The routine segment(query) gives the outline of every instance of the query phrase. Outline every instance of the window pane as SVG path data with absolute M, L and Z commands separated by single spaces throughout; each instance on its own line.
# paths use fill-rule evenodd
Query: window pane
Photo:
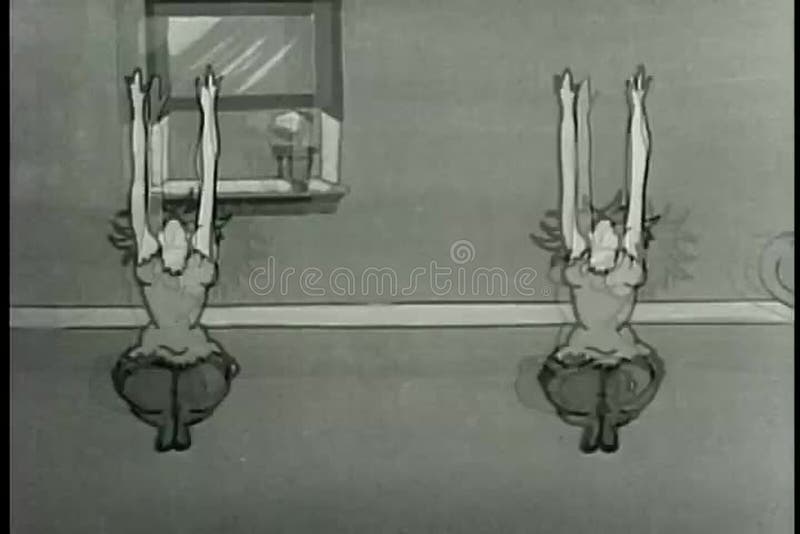
M 221 95 L 293 94 L 314 92 L 313 21 L 309 16 L 227 16 L 223 17 L 166 17 L 166 49 L 168 53 L 168 67 L 172 96 L 195 96 L 194 80 L 203 74 L 206 65 L 211 64 L 217 74 L 224 76 Z M 150 42 L 151 49 L 159 49 L 164 43 Z
M 319 156 L 320 140 L 319 113 L 315 110 L 266 110 L 262 111 L 234 112 L 218 113 L 220 142 L 219 179 L 288 178 L 285 172 L 282 177 L 277 159 L 289 153 L 294 155 L 293 160 L 296 166 L 311 165 L 310 177 L 319 176 Z M 195 113 L 177 112 L 169 115 L 169 154 L 170 166 L 168 179 L 197 179 L 200 175 L 200 168 L 194 169 L 199 146 L 200 111 Z M 298 179 L 304 178 L 295 172 L 292 176 Z M 308 147 L 314 154 L 308 159 Z

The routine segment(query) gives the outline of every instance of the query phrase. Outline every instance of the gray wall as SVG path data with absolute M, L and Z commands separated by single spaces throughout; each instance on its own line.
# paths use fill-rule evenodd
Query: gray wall
M 549 260 L 527 240 L 544 211 L 557 203 L 556 133 L 557 103 L 552 90 L 552 76 L 569 64 L 578 76 L 590 75 L 599 96 L 593 114 L 596 191 L 607 196 L 623 182 L 625 110 L 623 80 L 642 61 L 657 78 L 649 103 L 654 143 L 650 195 L 658 208 L 667 203 L 690 213 L 687 225 L 699 236 L 699 258 L 690 269 L 695 278 L 658 293 L 656 299 L 763 297 L 753 272 L 762 240 L 791 227 L 793 218 L 793 64 L 791 54 L 793 7 L 791 1 L 606 1 L 542 0 L 534 2 L 465 0 L 437 1 L 344 0 L 345 122 L 342 174 L 352 191 L 335 215 L 234 220 L 228 228 L 215 302 L 271 302 L 277 300 L 337 300 L 336 296 L 308 297 L 293 283 L 288 294 L 255 295 L 248 287 L 249 273 L 273 255 L 280 267 L 362 270 L 369 266 L 394 268 L 402 279 L 432 260 L 448 265 L 451 242 L 470 239 L 478 255 L 469 266 L 501 267 L 512 273 L 525 265 L 543 271 Z M 115 13 L 113 0 L 78 0 L 69 3 L 16 0 L 12 13 L 12 303 L 17 304 L 137 304 L 129 273 L 118 266 L 118 255 L 105 240 L 107 218 L 124 203 L 125 187 Z M 426 285 L 407 298 L 417 300 L 437 297 Z M 545 299 L 543 280 L 534 299 Z
M 13 303 L 78 303 L 123 302 L 129 299 L 125 274 L 119 267 L 119 256 L 111 254 L 106 236 L 108 216 L 121 207 L 126 197 L 121 174 L 121 119 L 118 106 L 118 82 L 116 74 L 116 26 L 113 3 L 108 0 L 88 0 L 84 2 L 24 1 L 12 2 L 11 167 L 11 287 Z

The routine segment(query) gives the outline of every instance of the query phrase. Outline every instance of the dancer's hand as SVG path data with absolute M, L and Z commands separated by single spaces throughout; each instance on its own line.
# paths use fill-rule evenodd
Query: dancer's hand
M 652 77 L 646 75 L 644 66 L 639 66 L 636 73 L 632 78 L 628 79 L 626 84 L 630 98 L 634 108 L 641 108 L 642 104 L 652 82 Z
M 222 77 L 214 74 L 213 69 L 210 65 L 206 67 L 206 72 L 202 79 L 197 78 L 196 82 L 198 89 L 202 112 L 210 121 L 216 113 L 216 102 Z M 214 153 L 219 151 L 216 127 L 215 125 L 211 131 L 212 136 L 211 140 Z
M 219 92 L 220 84 L 222 80 L 222 76 L 216 76 L 213 71 L 213 68 L 209 65 L 207 68 L 202 80 L 198 78 L 196 81 L 200 94 L 201 106 L 206 107 L 213 104 Z
M 138 115 L 144 105 L 144 101 L 147 91 L 143 84 L 142 75 L 140 69 L 136 69 L 132 76 L 126 77 L 126 82 L 127 80 L 130 99 L 135 113 Z
M 572 75 L 569 69 L 566 69 L 560 78 L 558 79 L 560 83 L 559 93 L 562 103 L 567 104 L 573 103 L 575 98 L 575 89 L 572 82 Z
M 214 74 L 213 69 L 210 65 L 206 68 L 205 83 L 205 87 L 208 89 L 212 96 L 216 96 L 218 92 L 219 87 L 222 77 Z

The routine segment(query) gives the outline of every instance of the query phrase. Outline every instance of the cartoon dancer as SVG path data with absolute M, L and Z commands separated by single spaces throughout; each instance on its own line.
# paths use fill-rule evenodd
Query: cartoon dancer
M 614 364 L 632 359 L 638 355 L 648 355 L 652 350 L 636 338 L 629 323 L 636 302 L 637 290 L 645 283 L 646 275 L 643 240 L 643 206 L 650 151 L 650 140 L 644 103 L 650 81 L 641 66 L 634 77 L 627 82 L 630 110 L 629 138 L 630 144 L 630 187 L 624 228 L 615 227 L 610 219 L 593 220 L 589 155 L 589 80 L 574 88 L 570 71 L 566 70 L 560 80 L 560 167 L 562 183 L 561 231 L 569 256 L 560 274 L 569 291 L 576 322 L 563 345 L 558 347 L 553 357 L 564 363 L 577 364 L 592 361 L 603 364 Z
M 211 358 L 215 364 L 223 364 L 231 377 L 239 370 L 236 362 L 208 337 L 199 320 L 206 303 L 208 289 L 216 281 L 218 245 L 214 226 L 216 185 L 219 142 L 216 112 L 219 83 L 209 66 L 204 79 L 196 82 L 197 95 L 201 110 L 201 147 L 198 158 L 202 171 L 202 181 L 199 205 L 194 228 L 175 218 L 169 219 L 155 236 L 150 231 L 147 220 L 148 196 L 146 120 L 148 112 L 146 96 L 150 88 L 144 88 L 141 73 L 138 69 L 127 81 L 133 114 L 131 141 L 133 157 L 133 177 L 130 193 L 130 216 L 136 248 L 136 277 L 143 294 L 150 321 L 141 333 L 140 342 L 122 358 L 132 360 L 153 359 L 170 366 L 187 366 Z

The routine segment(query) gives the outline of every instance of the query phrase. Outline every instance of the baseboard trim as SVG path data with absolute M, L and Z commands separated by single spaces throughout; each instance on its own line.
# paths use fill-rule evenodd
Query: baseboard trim
M 436 328 L 481 327 L 519 327 L 566 324 L 574 320 L 569 306 L 557 303 L 472 303 L 357 304 L 333 304 L 234 306 L 213 306 L 205 310 L 201 323 L 211 328 Z M 722 302 L 660 302 L 638 303 L 632 322 L 642 324 L 783 324 L 794 322 L 793 309 L 775 301 L 726 301 Z M 10 327 L 31 329 L 96 328 L 132 328 L 147 324 L 147 314 L 143 308 L 131 307 L 12 307 L 10 309 Z

